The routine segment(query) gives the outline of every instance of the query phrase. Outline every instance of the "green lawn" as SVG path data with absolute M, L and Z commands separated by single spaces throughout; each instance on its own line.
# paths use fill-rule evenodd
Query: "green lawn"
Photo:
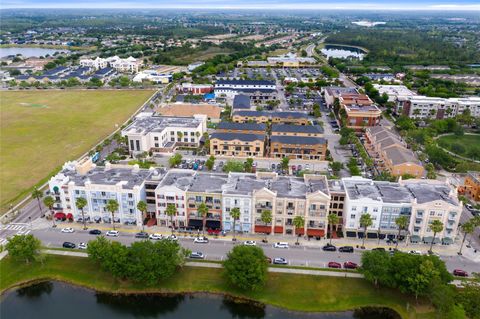
M 438 138 L 438 145 L 454 153 L 468 158 L 472 158 L 478 160 L 480 159 L 480 135 L 465 135 L 461 136 L 453 135 L 446 135 Z
M 37 264 L 28 265 L 16 262 L 8 257 L 0 262 L 0 268 L 3 274 L 0 278 L 0 292 L 19 284 L 35 280 L 49 279 L 60 280 L 108 292 L 200 292 L 227 293 L 235 296 L 248 298 L 292 310 L 307 311 L 343 311 L 365 306 L 383 306 L 392 308 L 401 314 L 403 318 L 433 318 L 432 308 L 425 304 L 418 304 L 412 299 L 392 290 L 374 288 L 371 284 L 362 279 L 270 273 L 266 287 L 262 291 L 254 292 L 241 292 L 226 283 L 221 271 L 214 269 L 186 267 L 170 279 L 160 285 L 147 287 L 127 281 L 115 280 L 108 274 L 98 270 L 97 266 L 88 259 L 62 256 L 48 255 L 43 265 Z
M 47 178 L 49 174 L 62 165 L 65 161 L 75 159 L 109 134 L 115 130 L 115 124 L 121 125 L 153 92 L 149 90 L 122 91 L 116 90 L 74 91 L 47 90 L 43 91 L 18 91 L 12 92 L 6 91 L 0 92 L 0 129 L 0 187 L 1 191 L 0 206 L 3 213 L 9 204 L 15 202 L 27 194 L 34 185 Z

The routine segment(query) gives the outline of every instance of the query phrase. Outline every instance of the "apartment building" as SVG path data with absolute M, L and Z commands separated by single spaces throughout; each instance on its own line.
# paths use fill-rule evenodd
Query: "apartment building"
M 281 124 L 272 124 L 271 133 L 272 136 L 287 136 L 310 137 L 323 137 L 324 131 L 322 127 L 318 125 L 303 125 Z
M 230 133 L 228 132 L 213 132 L 210 137 L 210 154 L 214 155 L 240 157 L 263 157 L 265 154 L 265 134 Z
M 347 87 L 327 87 L 323 89 L 325 103 L 328 108 L 333 108 L 336 99 L 339 99 L 340 95 L 343 94 L 357 94 L 358 92 L 355 88 Z
M 267 128 L 264 123 L 246 123 L 224 122 L 220 122 L 216 128 L 216 132 L 234 133 L 255 134 L 265 134 Z
M 414 176 L 417 178 L 423 177 L 425 173 L 425 170 L 421 162 L 416 156 L 414 152 L 407 148 L 406 144 L 395 133 L 383 126 L 378 126 L 374 127 L 370 127 L 366 129 L 366 135 L 367 143 L 365 143 L 365 147 L 371 156 L 375 161 L 376 166 L 381 170 L 385 170 L 389 172 L 394 176 L 401 176 L 406 174 Z
M 381 111 L 366 94 L 352 94 L 342 93 L 339 97 L 340 108 L 345 110 L 346 116 L 346 123 L 347 127 L 352 128 L 357 130 L 362 129 L 366 127 L 379 125 L 381 117 Z
M 226 79 L 227 80 L 219 80 L 215 83 L 214 88 L 215 95 L 221 97 L 225 97 L 233 99 L 235 95 L 240 94 L 249 96 L 251 101 L 255 103 L 261 103 L 277 99 L 277 95 L 276 86 L 275 82 L 271 81 L 259 80 L 240 80 L 234 79 L 230 80 Z
M 345 195 L 346 197 L 345 190 L 343 184 L 341 180 L 328 180 L 328 186 L 330 194 L 330 204 L 328 214 L 332 213 L 338 216 L 338 223 L 335 225 L 333 225 L 333 238 L 337 237 L 337 233 L 343 235 L 344 215 Z M 327 230 L 330 231 L 330 229 Z
M 409 96 L 405 97 L 398 97 L 395 109 L 396 114 L 401 114 L 416 119 L 425 119 L 429 118 L 436 119 L 451 118 L 463 113 L 467 110 L 469 110 L 470 114 L 475 117 L 480 117 L 480 97 L 452 98 L 444 98 L 420 96 Z
M 203 134 L 206 130 L 207 117 L 204 115 L 195 115 L 192 117 L 182 117 L 152 116 L 149 115 L 136 117 L 132 123 L 122 130 L 121 135 L 127 137 L 129 150 L 132 154 L 136 154 L 144 152 L 151 152 L 155 153 L 166 152 L 171 152 L 177 145 L 197 147 Z
M 470 171 L 466 175 L 464 183 L 465 194 L 470 198 L 475 201 L 480 201 L 480 172 Z
M 281 158 L 286 157 L 291 159 L 314 160 L 325 160 L 327 149 L 327 140 L 320 137 L 299 136 L 277 135 L 272 135 L 270 139 L 270 157 L 275 158 Z
M 403 85 L 391 85 L 377 84 L 373 84 L 373 87 L 378 91 L 380 95 L 387 94 L 388 96 L 388 101 L 390 102 L 394 102 L 394 103 L 400 98 L 405 98 L 411 96 L 415 96 L 416 94 L 405 86 Z
M 245 123 L 249 122 L 260 123 L 284 124 L 305 125 L 309 125 L 310 121 L 307 114 L 302 112 L 274 112 L 256 111 L 238 110 L 234 110 L 232 117 L 233 122 L 240 123 Z
M 123 59 L 117 56 L 106 58 L 102 58 L 98 57 L 94 59 L 81 59 L 79 64 L 83 67 L 87 67 L 97 69 L 101 69 L 105 68 L 109 66 L 116 70 L 120 72 L 125 72 L 134 73 L 138 72 L 141 65 L 141 61 L 134 58 L 130 56 L 129 58 Z
M 119 223 L 137 225 L 141 225 L 143 221 L 142 213 L 137 208 L 137 203 L 146 198 L 145 182 L 148 178 L 153 181 L 160 181 L 164 173 L 161 169 L 139 169 L 138 165 L 113 165 L 107 162 L 105 167 L 96 167 L 88 157 L 82 161 L 67 162 L 59 173 L 49 180 L 49 189 L 56 202 L 54 207 L 56 211 L 62 210 L 67 216 L 71 215 L 74 220 L 81 220 L 82 214 L 75 204 L 78 198 L 86 198 L 87 206 L 83 209 L 85 218 L 89 222 Z M 111 212 L 105 209 L 109 200 L 116 200 L 119 204 L 118 211 L 114 212 L 113 221 Z

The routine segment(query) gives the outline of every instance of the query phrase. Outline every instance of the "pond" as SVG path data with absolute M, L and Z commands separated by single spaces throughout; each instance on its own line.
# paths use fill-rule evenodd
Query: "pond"
M 362 60 L 366 53 L 366 52 L 358 48 L 354 47 L 339 45 L 325 45 L 325 47 L 320 51 L 329 58 L 331 57 L 334 58 L 353 58 L 357 59 Z
M 55 49 L 27 47 L 9 47 L 5 48 L 0 48 L 0 58 L 6 57 L 11 55 L 16 56 L 14 55 L 21 54 L 24 58 L 31 57 L 35 57 L 46 56 L 47 54 L 51 56 L 55 53 L 58 52 L 68 52 L 68 50 Z
M 6 319 L 22 318 L 75 319 L 110 319 L 157 318 L 168 319 L 213 318 L 217 319 L 238 318 L 246 319 L 250 318 L 291 319 L 397 319 L 398 315 L 390 310 L 381 308 L 372 308 L 355 311 L 332 313 L 308 313 L 290 312 L 276 307 L 259 305 L 254 303 L 233 301 L 229 298 L 210 294 L 166 295 L 152 294 L 118 295 L 94 292 L 94 291 L 63 283 L 47 281 L 7 292 L 0 302 L 0 317 Z

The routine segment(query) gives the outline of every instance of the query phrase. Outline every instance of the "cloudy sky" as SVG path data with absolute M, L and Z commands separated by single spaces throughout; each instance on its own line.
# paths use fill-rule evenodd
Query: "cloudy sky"
M 331 9 L 390 10 L 480 10 L 480 0 L 399 0 L 395 1 L 387 0 L 331 0 L 327 1 L 323 0 L 195 0 L 112 0 L 4 0 L 0 0 L 0 8 L 114 8 L 187 8 L 210 9 L 311 9 Z

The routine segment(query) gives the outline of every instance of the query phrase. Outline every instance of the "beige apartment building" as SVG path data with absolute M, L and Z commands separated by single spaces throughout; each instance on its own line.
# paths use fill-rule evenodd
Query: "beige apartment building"
M 228 133 L 221 132 L 214 132 L 210 137 L 210 154 L 216 156 L 248 157 L 263 157 L 265 153 L 265 135 L 259 134 Z

